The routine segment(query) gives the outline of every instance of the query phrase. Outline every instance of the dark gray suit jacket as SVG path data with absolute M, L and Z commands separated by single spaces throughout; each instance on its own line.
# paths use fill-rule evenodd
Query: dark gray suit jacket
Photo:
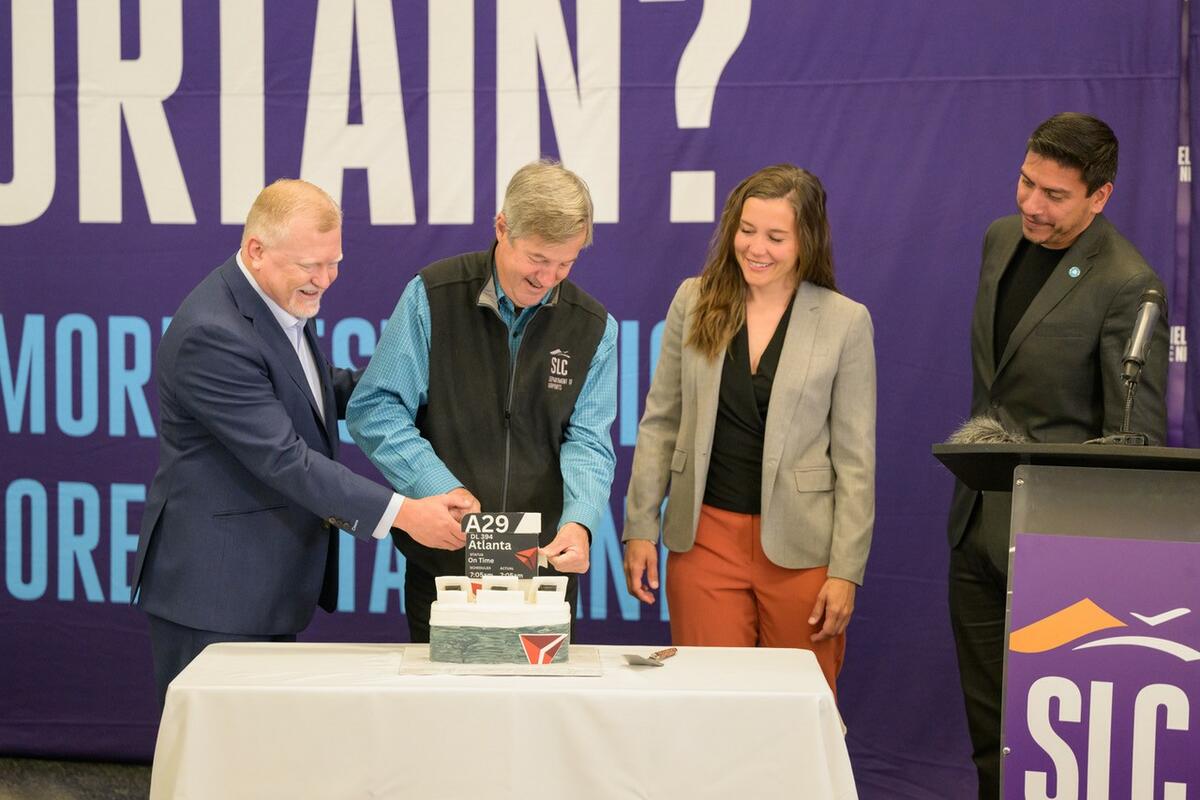
M 1120 431 L 1124 410 L 1125 388 L 1121 378 L 1121 358 L 1133 328 L 1139 297 L 1149 287 L 1164 292 L 1162 283 L 1130 242 L 1099 214 L 1064 255 L 1013 331 L 1004 353 L 995 358 L 993 329 L 998 283 L 1022 237 L 1020 217 L 1015 214 L 993 222 L 986 234 L 971 333 L 973 383 L 971 416 L 992 414 L 1008 429 L 1038 443 L 1078 443 Z M 1137 394 L 1130 429 L 1147 434 L 1153 444 L 1162 444 L 1166 430 L 1165 393 L 1168 351 L 1168 328 L 1165 315 L 1159 319 Z M 948 527 L 950 547 L 956 546 L 963 536 L 978 494 L 957 482 Z M 996 528 L 1005 524 L 1002 567 L 1007 563 L 1007 504 L 999 502 Z
M 356 474 L 334 460 L 338 447 L 337 420 L 342 417 L 357 376 L 348 370 L 332 369 L 318 348 L 311 320 L 304 329 L 321 375 L 324 419 L 322 423 L 297 354 L 273 315 L 232 258 L 204 279 L 184 300 L 163 337 L 156 356 L 156 378 L 160 404 L 160 465 L 148 492 L 133 579 L 138 605 L 146 612 L 189 627 L 231 634 L 270 635 L 297 633 L 308 624 L 318 604 L 332 611 L 337 597 L 336 543 L 338 527 L 369 540 L 390 501 L 392 491 Z

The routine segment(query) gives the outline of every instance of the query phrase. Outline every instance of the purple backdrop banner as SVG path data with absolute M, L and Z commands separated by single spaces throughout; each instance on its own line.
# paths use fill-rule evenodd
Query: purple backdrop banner
M 1012 751 L 1004 761 L 1005 798 L 1181 798 L 1200 783 L 1200 729 L 1194 709 L 1200 708 L 1200 611 L 1196 606 L 1195 584 L 1200 573 L 1200 543 L 1018 534 L 1013 562 L 1009 650 L 1007 656 L 1004 745 Z
M 1066 109 L 1106 118 L 1121 139 L 1121 168 L 1108 215 L 1174 287 L 1181 61 L 1178 0 L 1015 0 L 1009 3 L 770 0 L 500 0 L 231 0 L 186 4 L 179 0 L 0 0 L 0 230 L 7 281 L 0 293 L 0 481 L 5 517 L 0 610 L 0 753 L 148 759 L 156 723 L 145 619 L 129 605 L 129 573 L 147 484 L 157 463 L 152 358 L 163 328 L 185 293 L 238 246 L 241 219 L 259 187 L 279 176 L 300 176 L 324 185 L 345 206 L 344 269 L 322 307 L 321 342 L 337 364 L 364 366 L 404 284 L 434 258 L 488 246 L 498 190 L 517 166 L 542 154 L 558 156 L 590 182 L 598 210 L 595 240 L 572 274 L 620 321 L 617 481 L 582 587 L 582 639 L 653 644 L 667 641 L 664 606 L 641 607 L 624 591 L 618 541 L 632 447 L 667 305 L 678 282 L 699 269 L 717 208 L 736 181 L 768 162 L 793 161 L 820 175 L 828 191 L 839 287 L 873 312 L 879 367 L 878 514 L 874 549 L 852 627 L 839 696 L 863 798 L 969 798 L 974 784 L 946 611 L 944 522 L 952 479 L 928 453 L 969 411 L 968 331 L 983 231 L 992 218 L 1011 213 L 1025 139 L 1039 120 Z M 346 538 L 342 550 L 340 612 L 318 616 L 305 639 L 401 641 L 403 564 L 389 545 L 367 546 Z M 344 461 L 373 472 L 351 445 Z

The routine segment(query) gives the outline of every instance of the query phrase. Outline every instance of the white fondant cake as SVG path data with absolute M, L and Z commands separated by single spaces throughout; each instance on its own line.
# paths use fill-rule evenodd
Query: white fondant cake
M 437 600 L 432 603 L 430 617 L 430 660 L 436 662 L 491 664 L 544 664 L 566 662 L 569 655 L 570 607 L 565 598 L 567 578 L 562 576 L 545 576 L 523 581 L 513 576 L 486 576 L 476 589 L 468 577 L 445 576 L 436 578 Z

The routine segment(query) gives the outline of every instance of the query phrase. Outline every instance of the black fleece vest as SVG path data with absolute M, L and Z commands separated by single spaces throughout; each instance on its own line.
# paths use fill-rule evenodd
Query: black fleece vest
M 607 313 L 598 302 L 567 280 L 559 284 L 551 301 L 537 308 L 526 325 L 513 369 L 509 353 L 509 331 L 496 311 L 492 281 L 493 249 L 435 262 L 421 272 L 431 311 L 431 344 L 427 403 L 417 414 L 416 425 L 451 472 L 479 499 L 483 511 L 541 512 L 543 546 L 555 536 L 563 506 L 563 487 L 558 453 L 593 357 L 606 328 Z M 428 549 L 404 535 L 395 537 L 402 552 L 431 574 L 463 574 L 465 552 Z

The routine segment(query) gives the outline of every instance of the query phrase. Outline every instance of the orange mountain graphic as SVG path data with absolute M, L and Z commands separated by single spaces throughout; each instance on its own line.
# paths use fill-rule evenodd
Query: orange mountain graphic
M 1010 651 L 1021 653 L 1040 653 L 1054 649 L 1091 633 L 1109 628 L 1126 627 L 1125 623 L 1108 613 L 1087 597 L 1076 603 L 1012 632 L 1009 638 Z

